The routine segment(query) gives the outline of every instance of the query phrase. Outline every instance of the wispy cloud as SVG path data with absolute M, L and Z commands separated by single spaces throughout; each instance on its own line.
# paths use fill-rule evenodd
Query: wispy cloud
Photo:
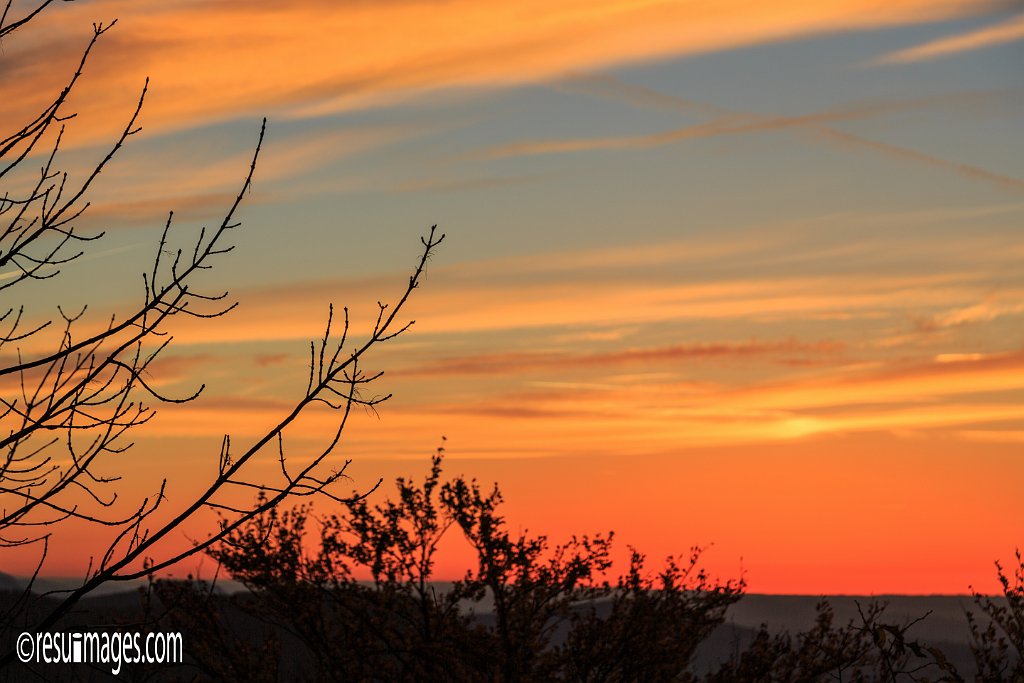
M 944 159 L 933 155 L 904 147 L 872 140 L 835 129 L 831 128 L 819 131 L 827 138 L 863 149 L 868 149 L 894 158 L 916 162 L 936 168 L 949 170 L 969 179 L 990 182 L 1016 193 L 1024 192 L 1024 179 L 994 172 L 977 166 Z
M 649 134 L 565 139 L 529 140 L 492 147 L 476 154 L 484 158 L 499 158 L 607 150 L 642 149 L 712 137 L 754 134 L 784 130 L 794 130 L 810 134 L 818 138 L 902 160 L 948 170 L 970 179 L 993 183 L 1015 192 L 1024 192 L 1024 179 L 998 173 L 973 165 L 945 159 L 906 147 L 877 141 L 836 128 L 833 124 L 902 111 L 1019 98 L 1021 91 L 969 92 L 900 101 L 856 103 L 842 107 L 796 116 L 774 116 L 729 110 L 712 104 L 689 101 L 645 87 L 627 83 L 607 75 L 577 76 L 561 82 L 556 87 L 616 98 L 641 106 L 669 108 L 711 117 L 711 121 Z
M 970 441 L 986 443 L 999 443 L 1024 444 L 1024 430 L 1016 430 L 1009 429 L 1005 430 L 964 430 L 957 432 L 957 436 Z
M 673 284 L 631 281 L 627 273 L 613 279 L 583 279 L 575 284 L 478 282 L 476 289 L 467 290 L 437 277 L 428 293 L 414 301 L 408 315 L 417 320 L 416 333 L 447 334 L 547 328 L 560 331 L 582 326 L 630 325 L 659 322 L 768 319 L 804 320 L 816 316 L 876 314 L 877 311 L 936 310 L 954 300 L 968 306 L 975 288 L 948 277 L 884 278 L 866 284 L 857 275 L 829 278 L 807 278 L 730 280 L 704 284 Z M 361 287 L 350 284 L 317 282 L 263 292 L 233 291 L 244 305 L 213 325 L 181 320 L 174 328 L 184 343 L 222 343 L 232 341 L 307 339 L 320 334 L 331 292 L 345 292 L 344 301 L 361 302 L 377 300 L 395 287 Z M 360 335 L 372 321 L 370 308 L 353 311 L 353 332 Z M 311 291 L 317 296 L 302 296 Z
M 895 363 L 871 372 L 845 373 L 771 385 L 746 387 L 733 392 L 729 405 L 735 408 L 756 406 L 761 409 L 812 409 L 819 411 L 831 407 L 856 406 L 873 406 L 922 401 L 929 402 L 939 398 L 1024 389 L 1024 353 L 1017 351 L 997 354 L 988 354 L 978 358 L 962 358 L 954 362 L 930 361 L 906 364 Z
M 1006 44 L 1024 39 L 1024 14 L 1018 14 L 1001 23 L 961 34 L 938 39 L 913 47 L 889 53 L 875 60 L 872 64 L 901 64 L 939 59 L 965 52 L 975 51 Z
M 180 148 L 157 143 L 158 151 L 145 147 L 130 150 L 120 162 L 105 170 L 91 198 L 92 204 L 84 217 L 86 221 L 119 224 L 166 213 L 172 209 L 179 218 L 205 217 L 222 212 L 230 206 L 247 171 L 253 152 L 251 148 L 222 154 L 216 132 L 204 132 L 198 139 Z M 386 146 L 426 130 L 424 126 L 368 126 L 328 130 L 278 132 L 271 125 L 254 179 L 256 190 L 248 202 L 277 200 L 290 191 L 283 189 L 286 181 L 300 177 L 311 177 L 326 166 L 372 149 Z M 244 141 L 248 144 L 255 142 L 257 127 L 253 125 L 251 138 Z M 78 163 L 85 157 L 76 153 L 74 161 Z M 152 163 L 153 157 L 160 157 L 159 167 Z M 278 188 L 274 193 L 265 190 L 269 187 Z
M 711 383 L 700 385 L 669 382 L 612 386 L 590 385 L 585 393 L 571 383 L 502 395 L 466 403 L 449 403 L 421 408 L 429 413 L 486 415 L 501 419 L 522 418 L 534 423 L 557 416 L 566 419 L 574 412 L 588 417 L 577 425 L 582 434 L 589 424 L 598 434 L 583 438 L 587 444 L 615 433 L 620 441 L 627 433 L 631 439 L 643 433 L 650 442 L 664 441 L 662 445 L 729 444 L 797 438 L 818 434 L 863 431 L 961 428 L 965 425 L 1003 422 L 1012 425 L 1024 419 L 1024 410 L 1016 400 L 1001 401 L 989 399 L 993 392 L 1019 392 L 1024 390 L 1024 354 L 1017 352 L 949 362 L 927 362 L 860 372 L 830 371 L 812 378 L 792 378 L 740 387 Z M 529 413 L 507 413 L 508 406 L 529 406 Z
M 513 457 L 536 450 L 537 443 L 545 443 L 544 454 L 561 455 L 580 453 L 668 452 L 678 448 L 778 442 L 823 435 L 871 432 L 905 433 L 923 430 L 946 433 L 977 441 L 1017 442 L 1024 413 L 1019 397 L 1024 388 L 1024 353 L 1014 352 L 906 364 L 895 362 L 872 370 L 826 369 L 811 377 L 799 376 L 736 385 L 728 382 L 688 382 L 666 377 L 651 376 L 629 382 L 599 381 L 594 379 L 525 381 L 512 391 L 484 391 L 447 395 L 429 391 L 429 400 L 389 404 L 383 415 L 387 428 L 381 431 L 377 420 L 358 420 L 350 434 L 358 449 L 369 438 L 377 455 L 388 455 L 387 443 L 400 452 L 454 424 L 467 452 Z M 288 401 L 278 394 L 273 397 L 206 397 L 189 406 L 162 408 L 160 416 L 147 431 L 147 435 L 221 435 L 226 429 L 236 435 L 253 435 L 288 409 Z M 292 438 L 310 439 L 327 432 L 338 416 L 324 410 L 311 415 L 291 431 Z M 407 394 L 412 379 L 436 388 L 437 376 L 415 378 L 394 376 L 389 382 L 402 382 Z
M 528 183 L 537 182 L 552 177 L 552 173 L 520 174 L 519 175 L 459 178 L 432 178 L 405 181 L 394 186 L 394 192 L 452 191 L 468 190 L 519 185 Z
M 945 327 L 991 321 L 1001 317 L 1024 313 L 1024 303 L 1012 300 L 1008 301 L 999 297 L 989 296 L 986 300 L 963 307 L 953 309 L 938 315 L 932 319 L 932 324 L 937 327 Z
M 546 141 L 529 141 L 492 148 L 483 154 L 488 157 L 520 156 L 601 149 L 617 149 L 653 147 L 687 140 L 727 135 L 737 135 L 806 127 L 866 118 L 882 114 L 957 102 L 1000 97 L 1005 93 L 963 93 L 954 95 L 899 101 L 856 103 L 842 107 L 796 116 L 771 116 L 726 110 L 709 105 L 704 110 L 715 113 L 715 119 L 707 123 L 687 126 L 650 134 Z M 635 101 L 638 88 L 625 86 L 628 100 Z M 682 106 L 682 101 L 665 96 L 662 100 L 669 105 Z M 603 82 L 607 85 L 611 80 L 606 77 Z
M 134 199 L 117 201 L 112 198 L 90 206 L 78 223 L 88 229 L 95 227 L 99 229 L 115 228 L 125 226 L 136 226 L 141 222 L 148 222 L 152 225 L 155 220 L 164 220 L 172 209 L 178 221 L 207 218 L 212 215 L 226 211 L 236 196 L 229 192 L 219 192 L 206 194 L 190 195 L 181 194 L 158 198 Z
M 608 74 L 580 72 L 554 81 L 548 85 L 553 89 L 576 93 L 582 93 L 608 99 L 615 99 L 633 104 L 634 106 L 676 110 L 681 112 L 699 114 L 708 118 L 727 117 L 737 113 L 710 103 L 687 99 L 642 85 L 634 84 Z
M 790 339 L 776 342 L 708 343 L 622 350 L 613 352 L 584 354 L 576 353 L 510 353 L 445 359 L 431 365 L 398 370 L 390 374 L 397 376 L 434 376 L 441 375 L 526 373 L 557 368 L 599 368 L 608 372 L 624 365 L 706 359 L 747 359 L 758 356 L 816 355 L 821 354 L 834 355 L 844 350 L 845 344 L 833 340 L 810 343 Z
M 816 320 L 845 324 L 871 320 L 875 343 L 888 335 L 926 332 L 959 323 L 982 323 L 1019 314 L 1014 307 L 1024 284 L 1011 275 L 1024 252 L 1010 234 L 923 240 L 937 214 L 926 213 L 922 229 L 892 237 L 886 216 L 832 216 L 814 224 L 858 225 L 857 238 L 830 244 L 802 244 L 804 229 L 774 230 L 771 235 L 730 234 L 727 239 L 698 239 L 498 258 L 432 268 L 428 284 L 411 303 L 408 316 L 417 320 L 416 334 L 447 335 L 518 330 L 549 330 L 560 343 L 617 343 L 641 325 L 694 322 L 787 322 L 797 326 Z M 241 306 L 223 320 L 176 322 L 174 332 L 185 344 L 249 342 L 257 340 L 305 340 L 321 334 L 328 302 L 351 305 L 353 334 L 361 334 L 374 318 L 373 307 L 360 305 L 396 295 L 403 279 L 401 272 L 365 278 L 332 278 L 232 289 Z M 864 226 L 875 222 L 879 234 L 867 236 Z M 884 326 L 898 323 L 906 328 L 884 333 Z M 1008 273 L 994 285 L 992 272 Z M 804 335 L 799 327 L 782 333 Z M 913 253 L 913 263 L 900 255 Z
M 287 3 L 181 3 L 103 1 L 61 7 L 42 16 L 31 43 L 14 34 L 5 46 L 5 66 L 11 75 L 0 110 L 0 123 L 5 128 L 41 105 L 51 86 L 64 81 L 94 21 L 119 17 L 119 27 L 105 39 L 90 64 L 82 97 L 74 104 L 82 116 L 70 145 L 102 139 L 115 127 L 147 74 L 153 82 L 143 124 L 163 133 L 236 117 L 270 113 L 308 117 L 406 99 L 425 91 L 454 86 L 497 86 L 543 80 L 568 72 L 785 39 L 795 36 L 943 19 L 987 9 L 970 0 L 955 0 L 940 5 L 924 0 L 899 0 L 878 13 L 876 0 L 845 0 L 811 4 L 791 0 L 764 5 L 732 0 L 711 5 L 663 1 L 641 2 L 573 0 L 555 5 L 541 0 L 488 2 L 325 3 L 315 0 Z

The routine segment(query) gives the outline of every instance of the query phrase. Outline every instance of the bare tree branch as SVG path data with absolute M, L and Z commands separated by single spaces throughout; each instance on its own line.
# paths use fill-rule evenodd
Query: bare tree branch
M 391 396 L 367 391 L 383 373 L 362 370 L 374 348 L 404 333 L 414 322 L 400 320 L 404 306 L 424 275 L 426 264 L 444 237 L 433 226 L 423 239 L 421 253 L 402 293 L 392 304 L 380 303 L 370 336 L 358 342 L 351 340 L 348 308 L 338 330 L 332 305 L 322 337 L 311 343 L 308 384 L 289 409 L 253 443 L 234 454 L 230 436 L 223 437 L 216 472 L 198 495 L 161 522 L 154 515 L 164 502 L 167 480 L 141 501 L 125 501 L 119 475 L 103 470 L 108 457 L 131 449 L 130 435 L 156 416 L 152 403 L 187 403 L 201 397 L 205 383 L 179 397 L 159 391 L 149 372 L 172 341 L 167 324 L 177 316 L 219 319 L 235 307 L 227 292 L 206 293 L 195 286 L 196 276 L 235 248 L 228 235 L 240 225 L 235 215 L 251 186 L 267 130 L 264 118 L 244 181 L 216 227 L 203 229 L 187 247 L 171 247 L 174 212 L 169 212 L 150 264 L 142 271 L 142 295 L 133 310 L 109 316 L 98 329 L 87 307 L 72 313 L 58 306 L 56 316 L 39 321 L 24 303 L 0 306 L 0 385 L 0 551 L 42 547 L 39 563 L 24 593 L 1 623 L 8 627 L 32 598 L 32 589 L 63 523 L 77 520 L 109 531 L 108 546 L 93 555 L 86 576 L 34 628 L 49 629 L 83 597 L 105 583 L 147 577 L 206 550 L 287 499 L 321 495 L 332 501 L 354 500 L 331 490 L 343 478 L 351 461 L 334 458 L 355 405 L 372 410 Z M 140 129 L 137 123 L 149 88 L 148 78 L 121 133 L 79 181 L 60 167 L 65 128 L 75 115 L 63 110 L 99 40 L 117 21 L 95 25 L 69 82 L 33 119 L 0 141 L 0 297 L 9 296 L 34 282 L 64 276 L 62 266 L 81 257 L 104 233 L 82 234 L 74 225 L 90 207 L 87 197 L 97 177 Z M 284 445 L 284 433 L 314 405 L 337 412 L 337 421 L 324 446 L 288 463 Z M 167 541 L 175 531 L 207 514 L 218 513 L 222 522 L 212 534 L 181 551 Z M 8 21 L 12 4 L 7 2 L 0 20 L 0 39 L 29 23 L 54 1 L 46 0 L 19 19 Z M 252 463 L 264 455 L 277 461 L 281 475 L 253 474 Z M 239 494 L 254 494 L 251 503 L 239 503 Z M 6 652 L 1 662 L 11 663 L 14 652 Z M 37 170 L 28 166 L 33 158 L 41 161 Z M 361 494 L 376 490 L 379 480 Z

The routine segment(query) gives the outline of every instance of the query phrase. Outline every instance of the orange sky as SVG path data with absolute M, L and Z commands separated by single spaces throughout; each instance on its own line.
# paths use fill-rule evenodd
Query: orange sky
M 351 306 L 355 335 L 366 335 L 376 304 L 400 293 L 425 225 L 439 223 L 448 236 L 407 313 L 417 324 L 373 357 L 391 402 L 354 420 L 344 447 L 357 489 L 380 476 L 420 475 L 442 434 L 448 438 L 449 470 L 502 485 L 511 522 L 557 539 L 609 529 L 655 558 L 710 544 L 705 560 L 723 579 L 744 572 L 751 591 L 785 593 L 956 593 L 993 585 L 992 563 L 1022 542 L 1024 450 L 1024 191 L 1022 17 L 998 2 L 760 2 L 384 3 L 177 3 L 104 0 L 57 7 L 4 42 L 0 126 L 8 130 L 65 79 L 95 21 L 119 19 L 86 68 L 61 160 L 74 174 L 100 156 L 149 76 L 143 127 L 97 184 L 83 226 L 110 229 L 103 241 L 61 277 L 22 294 L 37 318 L 90 302 L 82 332 L 131 307 L 167 209 L 178 215 L 184 243 L 202 221 L 216 220 L 244 176 L 261 115 L 270 117 L 266 147 L 243 211 L 237 246 L 203 282 L 230 290 L 242 305 L 225 319 L 175 321 L 173 349 L 152 370 L 154 386 L 179 395 L 205 381 L 205 396 L 189 406 L 168 406 L 107 469 L 126 473 L 123 496 L 143 498 L 167 475 L 169 515 L 213 475 L 222 434 L 246 444 L 286 413 L 305 383 L 308 340 L 320 334 L 329 301 Z M 48 574 L 75 574 L 104 532 L 77 528 L 51 547 Z M 333 416 L 314 412 L 288 433 L 298 455 L 332 427 Z M 36 559 L 32 552 L 5 550 L 7 571 L 28 571 Z M 205 516 L 168 541 L 167 552 L 206 532 Z M 276 454 L 269 452 L 253 476 L 272 476 Z M 20 346 L 31 354 L 54 340 L 41 337 Z M 444 573 L 460 573 L 457 554 L 441 563 Z

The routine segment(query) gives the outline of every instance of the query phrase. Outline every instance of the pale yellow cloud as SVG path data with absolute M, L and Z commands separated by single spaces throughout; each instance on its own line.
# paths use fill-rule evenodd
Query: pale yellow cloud
M 867 372 L 828 371 L 811 379 L 798 377 L 739 388 L 719 383 L 678 382 L 652 377 L 628 383 L 588 381 L 530 381 L 518 392 L 475 392 L 460 399 L 402 402 L 382 406 L 380 418 L 359 414 L 349 434 L 355 455 L 372 453 L 377 457 L 396 457 L 448 430 L 458 432 L 463 451 L 477 457 L 504 457 L 664 452 L 696 446 L 727 446 L 784 441 L 815 436 L 865 432 L 913 433 L 942 431 L 973 441 L 1017 442 L 1024 413 L 1020 400 L 993 401 L 993 392 L 1024 392 L 1024 355 L 1016 353 L 953 363 L 926 363 L 904 368 L 894 366 Z M 147 431 L 148 435 L 218 435 L 228 430 L 240 438 L 254 436 L 288 410 L 286 398 L 262 401 L 228 398 L 166 409 Z M 309 439 L 326 433 L 335 423 L 336 415 L 321 411 L 289 431 L 293 439 Z M 990 428 L 994 423 L 1007 425 L 1001 432 Z
M 946 312 L 936 317 L 933 323 L 941 327 L 991 321 L 997 318 L 1018 314 L 1024 312 L 1024 304 L 1016 300 L 1007 300 L 995 297 L 987 297 L 986 300 Z
M 986 393 L 1024 390 L 1024 352 L 986 355 L 978 358 L 962 358 L 953 362 L 934 362 L 884 368 L 873 372 L 844 373 L 791 383 L 783 381 L 776 386 L 765 385 L 740 389 L 731 394 L 727 402 L 732 409 L 755 407 L 762 410 L 795 410 L 862 405 L 901 404 Z M 998 409 L 1002 413 L 1009 405 Z
M 573 382 L 530 383 L 528 391 L 479 397 L 472 401 L 431 404 L 396 411 L 392 419 L 411 428 L 432 414 L 442 423 L 455 422 L 475 434 L 509 433 L 502 442 L 509 452 L 549 438 L 574 449 L 592 448 L 599 452 L 638 448 L 645 451 L 703 445 L 721 446 L 794 439 L 823 434 L 873 431 L 958 430 L 958 434 L 981 432 L 962 429 L 966 425 L 1004 423 L 1012 427 L 1024 421 L 1024 411 L 1019 400 L 992 401 L 993 392 L 1024 392 L 1024 354 L 1011 353 L 949 363 L 924 363 L 906 367 L 893 366 L 869 371 L 830 371 L 813 378 L 792 378 L 738 388 L 712 383 L 681 383 L 652 380 L 620 385 Z M 516 429 L 513 424 L 529 421 L 529 429 Z M 1020 432 L 997 432 L 1007 438 Z
M 985 354 L 979 353 L 943 353 L 935 356 L 934 360 L 939 363 L 945 363 L 980 360 L 985 358 Z
M 900 64 L 938 59 L 965 52 L 975 51 L 1006 44 L 1024 39 L 1024 14 L 1019 14 L 1001 23 L 958 35 L 938 39 L 913 47 L 887 54 L 875 60 L 874 64 Z

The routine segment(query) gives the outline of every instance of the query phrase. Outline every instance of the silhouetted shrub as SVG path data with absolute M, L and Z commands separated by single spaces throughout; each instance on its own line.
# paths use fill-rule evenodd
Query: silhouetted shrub
M 500 511 L 502 497 L 497 485 L 488 491 L 461 477 L 442 481 L 443 449 L 439 450 L 421 484 L 398 478 L 395 497 L 373 505 L 362 499 L 339 501 L 344 511 L 314 519 L 308 506 L 285 511 L 274 508 L 234 531 L 209 553 L 248 590 L 225 596 L 201 581 L 155 581 L 152 591 L 164 611 L 153 619 L 190 633 L 192 665 L 201 679 L 227 680 L 424 681 L 581 681 L 592 682 L 689 681 L 753 683 L 840 681 L 969 681 L 940 651 L 909 636 L 920 617 L 897 625 L 886 620 L 884 604 L 859 605 L 857 618 L 839 624 L 828 601 L 819 602 L 814 626 L 798 633 L 772 632 L 764 625 L 728 655 L 694 669 L 698 647 L 723 624 L 728 608 L 743 596 L 744 581 L 715 582 L 701 569 L 699 548 L 682 561 L 670 556 L 658 571 L 647 570 L 645 557 L 633 548 L 626 572 L 611 581 L 612 534 L 576 537 L 556 545 L 543 536 L 511 533 Z M 1011 578 L 999 566 L 1004 598 L 975 595 L 978 614 L 968 614 L 979 681 L 1022 681 L 1020 654 L 1024 609 L 1024 561 Z M 432 580 L 440 539 L 458 531 L 475 552 L 475 565 L 450 585 Z
M 743 582 L 714 583 L 700 567 L 696 549 L 685 563 L 671 558 L 654 577 L 645 572 L 645 558 L 634 550 L 627 573 L 609 582 L 611 536 L 574 537 L 564 544 L 553 544 L 544 536 L 510 533 L 499 509 L 502 499 L 497 486 L 488 492 L 460 477 L 441 483 L 442 451 L 438 451 L 422 484 L 398 478 L 395 497 L 373 506 L 361 499 L 343 502 L 344 513 L 318 518 L 319 538 L 312 543 L 310 509 L 270 510 L 232 533 L 209 553 L 249 591 L 227 596 L 211 593 L 203 583 L 156 581 L 154 588 L 162 604 L 173 607 L 163 618 L 186 630 L 237 628 L 248 617 L 242 644 L 215 645 L 224 634 L 208 633 L 212 647 L 190 651 L 200 672 L 212 678 L 296 676 L 326 680 L 479 680 L 512 681 L 567 680 L 667 680 L 685 675 L 697 644 L 723 621 L 726 607 L 740 598 Z M 476 564 L 462 579 L 444 586 L 431 580 L 439 540 L 454 527 L 475 550 Z
M 978 680 L 985 683 L 1007 681 L 1024 682 L 1024 558 L 1019 548 L 1015 554 L 1016 563 L 1012 576 L 1006 572 L 1000 563 L 996 562 L 997 573 L 1002 589 L 1002 600 L 977 593 L 974 594 L 975 604 L 987 616 L 987 623 L 982 624 L 974 614 L 968 612 L 967 616 L 972 638 L 971 650 L 974 656 L 978 672 Z

